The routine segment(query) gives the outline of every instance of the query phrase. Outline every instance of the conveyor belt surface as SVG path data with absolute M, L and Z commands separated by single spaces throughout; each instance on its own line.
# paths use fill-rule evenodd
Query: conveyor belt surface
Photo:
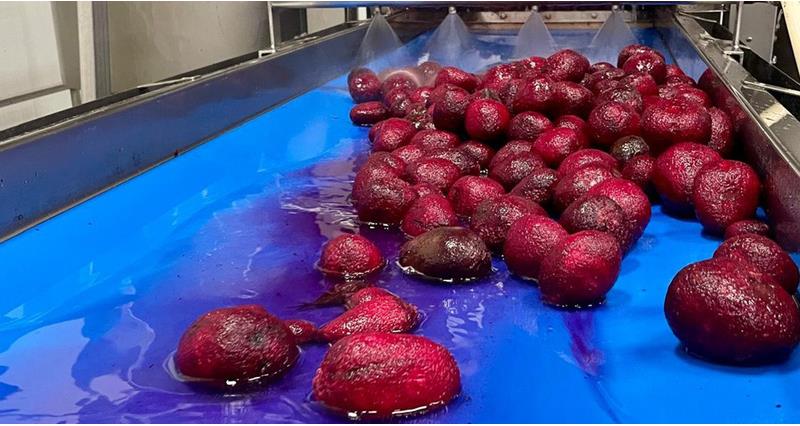
M 298 364 L 283 378 L 258 392 L 228 395 L 200 391 L 172 377 L 170 360 L 181 333 L 197 316 L 216 307 L 256 302 L 284 319 L 301 318 L 321 324 L 337 316 L 341 308 L 300 309 L 328 288 L 314 266 L 323 242 L 345 230 L 358 229 L 348 199 L 353 172 L 368 150 L 367 129 L 352 126 L 347 118 L 351 103 L 343 76 L 248 122 L 191 151 L 94 198 L 0 245 L 0 422 L 338 422 L 310 398 L 311 379 L 328 346 L 321 344 L 304 346 Z M 510 276 L 501 260 L 495 259 L 496 272 L 490 279 L 472 284 L 444 285 L 404 277 L 393 263 L 377 277 L 377 282 L 420 308 L 425 320 L 416 332 L 443 344 L 455 355 L 463 375 L 463 394 L 446 409 L 410 420 L 416 422 L 779 422 L 800 420 L 800 401 L 794 395 L 800 384 L 800 353 L 780 366 L 752 368 L 727 367 L 702 362 L 684 354 L 667 326 L 662 309 L 666 287 L 683 265 L 711 256 L 719 241 L 704 235 L 698 222 L 666 217 L 657 205 L 645 234 L 623 262 L 621 275 L 603 307 L 571 313 L 543 306 L 533 285 Z M 392 259 L 404 239 L 396 232 L 362 229 Z M 587 45 L 592 33 L 565 31 L 554 35 L 563 45 Z M 510 53 L 508 37 L 483 37 L 482 43 Z M 637 30 L 641 41 L 664 50 L 654 30 Z M 410 46 L 419 50 L 423 39 L 416 39 Z

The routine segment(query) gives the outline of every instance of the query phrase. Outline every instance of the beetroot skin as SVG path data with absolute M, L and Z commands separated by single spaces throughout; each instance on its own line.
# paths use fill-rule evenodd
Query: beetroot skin
M 306 320 L 301 320 L 286 320 L 284 323 L 292 334 L 297 345 L 302 344 L 317 340 L 318 336 L 318 330 L 314 324 Z
M 588 121 L 589 132 L 594 141 L 600 145 L 608 147 L 618 139 L 624 136 L 640 134 L 640 118 L 636 111 L 624 104 L 617 102 L 608 102 L 598 106 L 590 113 Z
M 390 115 L 389 111 L 383 103 L 379 101 L 371 101 L 367 102 L 361 103 L 354 105 L 350 112 L 350 118 L 353 123 L 357 125 L 366 126 L 375 124 L 383 120 L 387 119 Z
M 381 83 L 377 75 L 370 70 L 365 68 L 359 68 L 351 72 L 348 77 L 348 89 L 352 99 L 357 103 L 362 103 L 372 101 L 377 101 L 381 99 Z
M 624 164 L 633 157 L 649 153 L 649 146 L 641 136 L 630 135 L 632 136 L 625 136 L 615 141 L 611 147 L 610 154 L 622 164 Z
M 521 153 L 496 164 L 490 167 L 489 172 L 489 177 L 500 183 L 509 191 L 524 178 L 536 170 L 546 167 L 546 164 L 539 155 L 532 153 Z
M 440 99 L 436 100 L 433 107 L 432 116 L 433 122 L 437 129 L 458 132 L 464 127 L 464 119 L 467 108 L 471 100 L 469 92 L 457 86 L 447 85 L 445 90 Z
M 617 241 L 623 253 L 627 251 L 634 241 L 626 221 L 625 215 L 621 207 L 611 199 L 605 196 L 587 194 L 570 204 L 560 216 L 559 223 L 570 233 L 587 230 L 595 230 L 605 232 L 614 237 Z
M 589 69 L 590 63 L 584 56 L 570 49 L 566 49 L 556 52 L 548 57 L 545 72 L 553 81 L 566 81 L 579 82 Z
M 553 80 L 546 77 L 541 77 L 524 81 L 515 95 L 511 98 L 511 110 L 515 113 L 527 111 L 546 112 L 550 107 L 553 94 Z
M 585 121 L 581 118 L 577 116 L 573 115 L 562 115 L 556 119 L 554 123 L 553 122 L 554 127 L 565 128 L 569 128 L 574 130 L 584 135 L 588 135 L 588 126 Z
M 688 142 L 707 143 L 711 132 L 711 118 L 703 106 L 689 104 L 678 101 L 662 100 L 646 108 L 641 119 L 642 135 L 651 147 L 654 152 L 659 153 L 671 145 L 680 142 Z
M 754 364 L 782 360 L 795 348 L 800 340 L 800 314 L 794 299 L 771 280 L 742 267 L 738 262 L 717 258 L 692 264 L 679 271 L 669 286 L 664 306 L 664 311 L 669 325 L 675 335 L 690 353 L 716 362 Z
M 547 212 L 534 202 L 522 197 L 511 195 L 505 195 L 494 199 L 481 202 L 470 219 L 470 228 L 478 234 L 486 243 L 491 250 L 501 250 L 510 226 L 518 219 L 529 214 L 535 214 L 547 216 Z
M 594 186 L 605 180 L 615 177 L 614 173 L 606 167 L 599 165 L 588 165 L 567 176 L 562 177 L 554 189 L 553 204 L 557 211 L 562 211 L 573 202 L 588 192 Z
M 505 105 L 498 101 L 489 99 L 480 99 L 472 102 L 468 105 L 465 115 L 465 126 L 467 134 L 472 138 L 483 141 L 493 141 L 498 139 L 504 135 L 508 129 L 511 118 L 510 114 Z
M 472 215 L 479 204 L 483 201 L 497 198 L 505 194 L 505 190 L 501 184 L 491 178 L 475 176 L 464 176 L 458 180 L 453 184 L 448 192 L 448 198 L 457 214 L 468 217 Z
M 586 140 L 583 135 L 571 129 L 563 128 L 554 128 L 541 134 L 535 141 L 533 146 L 534 152 L 544 160 L 546 164 L 552 167 L 556 167 L 570 154 L 586 147 Z
M 734 150 L 732 122 L 727 113 L 717 108 L 709 108 L 708 112 L 711 121 L 710 138 L 709 136 L 708 146 L 715 150 L 723 157 L 727 158 L 731 156 Z
M 504 259 L 510 271 L 518 276 L 528 279 L 538 279 L 540 265 L 543 259 L 553 251 L 560 241 L 568 236 L 568 232 L 557 222 L 546 216 L 535 214 L 529 214 L 515 221 L 509 229 L 503 248 Z
M 439 158 L 423 158 L 409 165 L 407 171 L 408 181 L 413 184 L 428 183 L 443 192 L 447 191 L 453 183 L 461 177 L 461 171 L 455 164 L 450 161 Z
M 548 256 L 541 263 L 539 274 L 539 285 L 542 299 L 546 303 L 563 307 L 584 307 L 601 303 L 616 281 L 620 269 L 621 255 L 619 245 L 611 235 L 599 231 L 589 230 L 575 233 L 564 238 Z
M 516 115 L 511 119 L 507 134 L 509 140 L 521 140 L 534 141 L 539 135 L 553 127 L 553 123 L 544 115 L 540 113 L 532 111 L 525 111 Z
M 380 251 L 373 243 L 363 236 L 350 234 L 343 234 L 327 242 L 323 248 L 318 265 L 320 270 L 327 275 L 346 278 L 357 278 L 376 271 L 384 265 L 385 261 Z
M 381 333 L 363 333 L 340 340 L 329 349 L 313 379 L 313 397 L 327 407 L 351 418 L 364 419 L 374 418 L 386 419 L 396 415 L 408 416 L 441 407 L 455 398 L 460 392 L 460 371 L 452 355 L 443 347 L 421 336 Z
M 297 360 L 299 353 L 293 334 L 283 322 L 258 305 L 245 305 L 234 307 L 216 309 L 203 315 L 194 322 L 181 337 L 175 357 L 175 365 L 180 373 L 189 377 L 220 382 L 262 379 L 271 378 L 285 373 Z
M 714 258 L 728 258 L 736 261 L 749 263 L 759 271 L 773 280 L 790 294 L 794 294 L 797 289 L 799 277 L 797 267 L 789 255 L 775 242 L 766 237 L 755 234 L 743 234 L 724 241 L 717 249 L 714 254 Z
M 431 152 L 438 150 L 454 148 L 460 145 L 460 140 L 456 134 L 447 131 L 437 130 L 422 130 L 413 135 L 409 141 L 410 144 L 418 146 L 424 151 Z
M 374 151 L 393 151 L 400 147 L 409 143 L 412 137 L 417 131 L 413 124 L 408 120 L 397 118 L 391 118 L 381 122 L 381 125 L 374 138 L 372 147 Z
M 411 331 L 418 325 L 419 315 L 415 306 L 407 303 L 391 293 L 387 292 L 381 297 L 372 297 L 368 300 L 361 300 L 357 303 L 349 302 L 352 307 L 345 312 L 324 325 L 319 330 L 323 339 L 329 342 L 334 342 L 348 336 L 361 333 L 373 332 L 404 333 Z M 361 298 L 359 292 L 369 289 L 363 289 L 351 296 Z
M 622 171 L 622 177 L 635 183 L 649 194 L 653 193 L 654 189 L 651 182 L 656 159 L 649 155 L 640 155 L 629 159 Z
M 707 146 L 695 143 L 687 142 L 673 145 L 657 158 L 652 178 L 654 185 L 668 210 L 675 214 L 683 215 L 690 212 L 695 177 L 702 167 L 708 164 L 719 161 L 721 159 L 718 153 Z
M 557 172 L 559 178 L 563 178 L 586 166 L 593 165 L 601 166 L 611 170 L 615 169 L 618 164 L 617 160 L 607 153 L 596 149 L 583 149 L 567 156 L 558 167 Z
M 416 193 L 408 183 L 398 178 L 385 178 L 372 181 L 355 197 L 355 205 L 358 216 L 361 221 L 373 224 L 390 225 L 399 224 L 411 204 L 416 198 Z
M 458 225 L 459 222 L 455 212 L 449 202 L 444 196 L 434 194 L 418 198 L 411 206 L 407 212 L 401 225 L 401 229 L 405 234 L 414 237 L 437 227 Z
M 552 96 L 550 110 L 552 115 L 557 116 L 568 114 L 582 116 L 586 116 L 591 109 L 593 104 L 593 93 L 585 87 L 577 83 L 570 81 L 557 81 L 552 86 Z
M 648 197 L 642 189 L 636 183 L 620 178 L 611 178 L 599 183 L 591 188 L 587 193 L 588 196 L 605 196 L 609 198 L 619 205 L 623 212 L 626 223 L 626 233 L 630 240 L 620 243 L 624 252 L 630 247 L 640 238 L 651 218 L 651 206 L 649 202 Z
M 459 146 L 459 149 L 467 154 L 476 160 L 482 169 L 486 169 L 496 152 L 491 147 L 483 143 L 476 141 L 467 141 Z
M 459 227 L 438 227 L 422 234 L 405 243 L 400 250 L 398 264 L 402 267 L 404 272 L 414 275 L 421 275 L 426 278 L 444 281 L 467 281 L 487 276 L 492 272 L 491 253 L 480 236 L 471 230 Z
M 758 220 L 752 219 L 747 219 L 735 222 L 731 224 L 725 229 L 724 236 L 725 240 L 735 237 L 742 234 L 750 233 L 760 235 L 765 237 L 769 237 L 771 232 L 768 224 Z
M 557 173 L 553 170 L 548 168 L 541 168 L 534 171 L 519 182 L 509 193 L 511 195 L 521 196 L 537 203 L 542 206 L 546 206 L 550 204 L 553 195 L 554 189 L 558 181 Z
M 699 171 L 694 179 L 692 200 L 695 207 L 696 215 L 706 230 L 712 233 L 721 235 L 729 225 L 737 221 L 750 218 L 754 215 L 759 202 L 760 190 L 760 183 L 756 172 L 749 166 L 742 162 L 730 160 L 723 160 L 708 164 Z

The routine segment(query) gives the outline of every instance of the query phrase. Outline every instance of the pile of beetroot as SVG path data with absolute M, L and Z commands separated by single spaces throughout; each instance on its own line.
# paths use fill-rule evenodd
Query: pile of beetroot
M 537 282 L 543 302 L 557 307 L 581 308 L 601 303 L 616 281 L 623 256 L 634 247 L 650 220 L 651 202 L 660 200 L 666 212 L 678 216 L 696 216 L 707 232 L 726 238 L 712 259 L 686 266 L 671 282 L 664 305 L 670 328 L 691 353 L 721 362 L 758 363 L 784 358 L 800 342 L 800 313 L 793 297 L 800 279 L 794 261 L 769 237 L 770 227 L 754 218 L 760 195 L 759 177 L 749 165 L 736 160 L 735 134 L 743 113 L 709 71 L 697 83 L 648 46 L 630 45 L 620 52 L 617 64 L 595 63 L 571 50 L 494 66 L 480 76 L 430 62 L 380 75 L 361 67 L 348 76 L 348 90 L 356 103 L 349 115 L 356 125 L 370 126 L 372 152 L 356 173 L 351 196 L 359 219 L 366 224 L 400 229 L 408 238 L 396 260 L 405 273 L 445 282 L 464 282 L 492 275 L 492 254 L 502 256 L 512 274 Z M 183 335 L 176 356 L 176 368 L 186 376 L 214 381 L 252 381 L 284 374 L 298 358 L 297 345 L 311 340 L 333 343 L 313 381 L 313 397 L 332 410 L 350 415 L 382 417 L 411 414 L 448 403 L 460 392 L 460 372 L 450 352 L 424 337 L 411 335 L 420 318 L 417 308 L 384 289 L 363 286 L 361 279 L 385 267 L 387 258 L 364 236 L 344 234 L 326 243 L 317 266 L 322 273 L 339 280 L 335 291 L 319 299 L 344 305 L 345 312 L 319 329 L 304 320 L 281 321 L 257 306 L 225 308 L 204 315 Z

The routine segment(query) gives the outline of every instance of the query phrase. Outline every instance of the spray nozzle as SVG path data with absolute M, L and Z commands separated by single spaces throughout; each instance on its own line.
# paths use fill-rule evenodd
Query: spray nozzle
M 448 9 L 448 13 L 451 14 L 456 14 L 457 12 L 456 13 L 456 8 L 452 6 L 451 5 Z

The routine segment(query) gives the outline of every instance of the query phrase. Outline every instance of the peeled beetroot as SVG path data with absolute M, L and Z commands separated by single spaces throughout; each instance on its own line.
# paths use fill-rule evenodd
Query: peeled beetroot
M 506 195 L 490 200 L 486 200 L 480 203 L 471 218 L 469 227 L 482 238 L 490 249 L 497 250 L 501 249 L 506 237 L 509 228 L 516 220 L 528 214 L 538 214 L 546 216 L 547 212 L 536 203 L 528 199 L 512 195 Z
M 666 76 L 666 65 L 663 56 L 653 51 L 642 51 L 644 52 L 634 54 L 627 58 L 625 62 L 621 67 L 627 74 L 641 73 L 642 72 L 650 74 L 657 83 L 662 83 Z
M 496 152 L 491 147 L 483 143 L 476 141 L 467 141 L 459 146 L 459 149 L 469 155 L 477 161 L 482 169 L 486 169 Z
M 626 222 L 625 214 L 620 206 L 613 200 L 605 196 L 587 194 L 571 203 L 560 216 L 559 223 L 570 233 L 587 230 L 595 230 L 605 232 L 614 237 L 617 241 L 623 253 L 629 249 L 633 242 L 633 238 Z
M 674 145 L 657 157 L 652 178 L 654 185 L 668 210 L 676 214 L 686 214 L 691 211 L 691 204 L 695 177 L 703 166 L 721 160 L 719 154 L 707 146 L 695 143 L 686 142 Z
M 370 182 L 362 191 L 358 192 L 355 205 L 359 219 L 368 223 L 388 225 L 394 225 L 399 224 L 407 209 L 416 198 L 416 194 L 410 184 L 398 178 L 384 178 Z
M 376 101 L 371 101 L 367 102 L 361 103 L 354 105 L 350 112 L 350 119 L 354 124 L 363 126 L 372 125 L 389 118 L 390 114 L 387 108 L 382 102 Z
M 705 109 L 701 106 L 673 100 L 661 100 L 646 108 L 641 116 L 641 127 L 642 135 L 651 147 L 651 150 L 657 153 L 661 152 L 671 145 L 680 142 L 688 142 L 707 143 L 711 132 L 711 118 Z
M 438 72 L 433 86 L 439 86 L 447 84 L 457 86 L 464 89 L 469 92 L 473 92 L 481 81 L 474 75 L 455 67 L 444 67 Z
M 752 265 L 759 271 L 773 280 L 790 294 L 794 294 L 797 289 L 799 277 L 797 267 L 789 255 L 775 242 L 766 237 L 755 234 L 743 234 L 724 241 L 717 249 L 714 254 L 714 258 L 726 258 L 741 262 L 746 262 Z
M 610 154 L 622 164 L 624 164 L 633 157 L 649 153 L 649 147 L 643 138 L 635 135 L 625 136 L 615 141 L 611 147 Z
M 460 281 L 471 280 L 487 276 L 492 271 L 491 260 L 491 253 L 480 236 L 471 230 L 459 227 L 438 227 L 422 234 L 408 241 L 401 247 L 398 263 L 406 273 L 421 275 L 428 278 L 444 281 Z
M 521 140 L 512 140 L 502 147 L 497 152 L 490 162 L 489 167 L 490 169 L 500 163 L 510 158 L 522 153 L 531 153 L 534 151 L 533 146 L 533 141 Z
M 559 178 L 567 176 L 584 167 L 591 165 L 597 165 L 612 170 L 616 168 L 618 164 L 617 160 L 607 153 L 596 149 L 583 149 L 569 155 L 562 161 L 557 170 Z
M 649 194 L 654 194 L 651 181 L 653 172 L 655 165 L 655 158 L 649 155 L 644 154 L 633 157 L 626 164 L 622 171 L 622 177 L 635 183 Z
M 737 221 L 750 218 L 754 215 L 759 202 L 760 184 L 757 174 L 751 167 L 742 162 L 730 160 L 722 160 L 708 164 L 701 168 L 694 179 L 692 200 L 695 207 L 696 215 L 705 229 L 712 233 L 722 234 L 728 226 Z
M 716 151 L 723 157 L 730 157 L 734 149 L 732 123 L 730 118 L 723 110 L 716 108 L 709 108 L 708 112 L 711 121 L 710 134 L 708 146 Z
M 359 68 L 351 72 L 348 77 L 348 89 L 352 99 L 357 103 L 381 100 L 381 83 L 377 75 L 370 70 L 365 68 Z
M 584 135 L 588 135 L 588 126 L 585 121 L 581 118 L 577 116 L 573 115 L 562 115 L 553 122 L 554 127 L 565 128 L 569 128 L 574 130 Z
M 457 148 L 436 150 L 425 155 L 428 158 L 439 158 L 447 160 L 453 163 L 459 168 L 462 175 L 476 175 L 480 173 L 480 165 L 477 160 L 462 150 Z
M 640 44 L 633 44 L 625 47 L 619 52 L 618 57 L 617 66 L 621 68 L 627 59 L 636 54 L 648 52 L 652 52 L 658 55 L 662 55 L 656 51 L 652 48 L 648 46 Z M 665 71 L 666 73 L 666 66 Z
M 393 151 L 398 148 L 409 143 L 412 137 L 417 131 L 413 124 L 408 120 L 397 118 L 391 118 L 381 122 L 381 126 L 377 132 L 373 141 L 373 151 Z
M 416 307 L 407 303 L 391 293 L 387 293 L 380 297 L 374 297 L 356 304 L 350 304 L 352 307 L 320 328 L 319 333 L 326 341 L 333 342 L 350 335 L 369 332 L 404 333 L 414 329 L 418 323 L 419 317 Z M 352 297 L 358 297 L 358 291 Z
M 619 178 L 611 178 L 599 183 L 591 188 L 586 194 L 590 196 L 605 196 L 611 199 L 619 205 L 623 211 L 627 226 L 626 232 L 631 239 L 628 247 L 640 238 L 651 218 L 651 206 L 649 202 L 648 197 L 642 189 L 633 182 Z M 626 244 L 621 243 L 623 250 L 627 249 Z
M 409 141 L 410 144 L 418 146 L 424 151 L 429 152 L 457 147 L 460 143 L 458 136 L 451 132 L 440 130 L 422 130 L 412 135 Z
M 550 204 L 554 189 L 558 181 L 557 173 L 553 170 L 548 168 L 541 168 L 534 171 L 523 179 L 516 185 L 512 189 L 509 194 L 523 197 L 535 202 L 543 206 Z
M 448 193 L 448 198 L 457 214 L 463 216 L 472 216 L 479 203 L 488 199 L 494 199 L 504 194 L 505 190 L 501 184 L 491 178 L 475 176 L 464 176 L 456 181 L 451 187 Z
M 507 134 L 509 140 L 523 140 L 534 141 L 539 135 L 554 127 L 548 117 L 535 111 L 526 111 L 517 114 L 511 119 Z
M 413 237 L 421 234 L 437 227 L 458 225 L 458 219 L 455 212 L 449 202 L 444 196 L 434 194 L 418 198 L 411 206 L 407 212 L 401 225 L 402 231 L 406 234 Z
M 472 138 L 483 141 L 492 141 L 498 139 L 506 133 L 511 119 L 511 115 L 505 105 L 498 101 L 489 99 L 478 99 L 470 103 L 466 109 L 465 118 L 465 126 L 467 134 Z
M 524 81 L 521 85 L 516 93 L 511 100 L 511 109 L 514 113 L 518 113 L 526 111 L 531 111 L 544 112 L 548 110 L 551 104 L 553 93 L 553 80 L 546 77 L 540 77 Z
M 349 278 L 361 277 L 380 269 L 384 264 L 384 259 L 379 249 L 370 241 L 361 235 L 343 234 L 327 242 L 323 248 L 318 265 L 321 271 L 327 275 Z
M 459 132 L 463 127 L 465 114 L 468 106 L 471 101 L 470 94 L 462 88 L 456 86 L 448 85 L 441 98 L 436 100 L 433 107 L 432 116 L 433 122 L 437 129 Z
M 554 188 L 553 203 L 557 211 L 562 211 L 573 202 L 588 192 L 594 186 L 605 180 L 615 177 L 614 173 L 606 167 L 599 165 L 587 165 L 571 174 L 560 178 L 559 182 Z
M 489 177 L 502 184 L 507 190 L 511 189 L 525 177 L 538 169 L 546 167 L 546 163 L 538 154 L 532 153 L 521 153 L 491 166 L 489 170 Z
M 593 93 L 585 87 L 577 83 L 570 81 L 557 81 L 552 86 L 552 96 L 550 108 L 551 113 L 555 116 L 570 114 L 581 116 L 586 116 L 592 107 L 593 101 Z
M 539 271 L 542 260 L 552 252 L 561 240 L 568 236 L 568 232 L 557 222 L 546 216 L 535 214 L 529 214 L 515 221 L 509 229 L 503 248 L 504 259 L 510 271 L 518 276 L 528 279 L 538 279 Z
M 309 321 L 305 320 L 286 320 L 284 323 L 290 331 L 294 337 L 296 344 L 301 344 L 313 341 L 318 338 L 318 331 L 315 325 Z
M 761 221 L 753 219 L 747 219 L 735 222 L 731 224 L 725 229 L 724 236 L 725 240 L 735 237 L 742 234 L 751 233 L 769 237 L 770 233 L 769 225 Z
M 547 58 L 547 64 L 545 72 L 553 81 L 562 81 L 566 80 L 575 82 L 579 82 L 589 69 L 590 63 L 584 56 L 570 49 L 566 49 L 556 52 Z
M 588 118 L 589 132 L 595 142 L 603 146 L 609 146 L 618 139 L 624 136 L 640 134 L 640 118 L 638 113 L 627 105 L 617 102 L 612 101 L 598 106 L 592 110 Z
M 407 173 L 409 182 L 413 184 L 428 183 L 443 192 L 448 190 L 453 183 L 461 177 L 461 171 L 455 164 L 450 161 L 439 158 L 422 158 L 408 166 Z

